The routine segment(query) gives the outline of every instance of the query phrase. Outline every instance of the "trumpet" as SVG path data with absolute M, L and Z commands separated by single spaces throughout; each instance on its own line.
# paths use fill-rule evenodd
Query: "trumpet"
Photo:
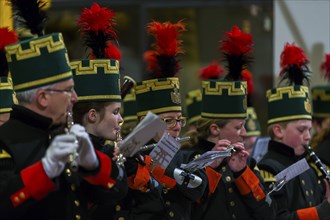
M 157 143 L 152 143 L 154 144 L 145 145 L 140 147 L 139 151 L 141 152 L 150 150 L 157 146 Z M 184 137 L 180 138 L 181 137 L 176 138 L 176 141 L 180 143 L 185 142 L 190 140 L 190 136 L 186 136 L 188 137 Z
M 77 152 L 74 152 L 70 154 L 68 158 L 69 169 L 73 172 L 77 172 L 78 170 L 77 156 Z M 67 113 L 67 126 L 65 130 L 66 133 L 69 134 L 70 134 L 70 130 L 73 125 L 74 125 L 72 113 L 73 112 L 69 111 Z M 78 140 L 76 138 L 74 142 L 78 144 Z
M 312 149 L 311 146 L 305 145 L 304 146 L 304 147 L 310 158 L 315 164 L 322 174 L 323 178 L 325 178 L 329 183 L 330 181 L 330 173 L 329 171 L 323 163 L 315 153 Z

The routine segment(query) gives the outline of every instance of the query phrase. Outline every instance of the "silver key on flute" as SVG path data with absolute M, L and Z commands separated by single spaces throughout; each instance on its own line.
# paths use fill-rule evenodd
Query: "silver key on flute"
M 152 144 L 141 146 L 139 151 L 146 151 L 152 149 L 157 146 L 157 143 L 154 143 Z M 190 140 L 190 136 L 186 136 L 188 137 L 184 137 L 180 138 L 181 137 L 176 138 L 176 141 L 180 143 L 185 142 Z

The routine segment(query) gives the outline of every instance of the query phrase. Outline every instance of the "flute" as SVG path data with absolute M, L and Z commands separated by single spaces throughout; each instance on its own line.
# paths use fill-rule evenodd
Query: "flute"
M 145 145 L 140 147 L 139 151 L 146 151 L 152 149 L 157 146 L 157 143 L 152 143 L 154 144 Z M 176 138 L 176 141 L 180 143 L 185 142 L 190 140 L 190 137 L 188 136 L 186 137 L 179 138 L 181 137 Z
M 77 156 L 77 152 L 76 151 L 72 153 L 71 153 L 68 158 L 69 169 L 73 172 L 77 172 L 78 170 Z M 73 112 L 69 111 L 67 113 L 67 126 L 65 130 L 67 134 L 70 134 L 70 130 L 73 125 L 74 125 L 72 113 Z M 76 138 L 74 142 L 78 144 L 78 140 Z
M 305 145 L 304 146 L 304 147 L 308 154 L 310 158 L 315 164 L 322 174 L 323 178 L 325 178 L 329 183 L 330 181 L 330 175 L 329 171 L 323 163 L 315 153 L 312 149 L 311 146 Z

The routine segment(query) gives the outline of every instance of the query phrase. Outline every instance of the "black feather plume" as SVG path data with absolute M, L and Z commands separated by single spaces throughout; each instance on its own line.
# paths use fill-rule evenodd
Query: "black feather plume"
M 13 13 L 16 24 L 15 25 L 20 28 L 24 28 L 29 29 L 32 34 L 40 36 L 44 35 L 44 30 L 46 19 L 46 13 L 40 9 L 45 6 L 46 3 L 41 0 L 11 0 L 13 8 Z

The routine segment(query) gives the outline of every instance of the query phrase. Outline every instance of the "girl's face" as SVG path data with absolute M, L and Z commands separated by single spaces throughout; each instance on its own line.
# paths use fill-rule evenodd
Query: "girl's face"
M 120 131 L 120 125 L 123 121 L 123 119 L 120 114 L 121 104 L 120 102 L 112 102 L 112 103 L 108 105 L 104 108 L 103 117 L 102 119 L 100 112 L 95 112 L 95 121 L 93 126 L 89 126 L 91 131 L 87 131 L 90 133 L 98 137 L 103 138 L 109 140 L 115 141 L 117 137 L 117 135 Z
M 182 127 L 184 127 L 186 123 L 186 120 L 183 116 L 182 118 L 182 113 L 178 112 L 169 112 L 165 113 L 159 114 L 159 117 L 164 120 L 167 125 L 166 132 L 170 134 L 173 138 L 175 138 L 179 137 Z
M 219 134 L 219 140 L 223 139 L 227 139 L 228 140 L 232 143 L 243 142 L 243 138 L 246 133 L 245 126 L 244 128 L 245 122 L 245 120 L 243 119 L 231 119 L 233 120 L 229 120 L 229 122 L 222 128 L 218 128 L 220 129 Z

